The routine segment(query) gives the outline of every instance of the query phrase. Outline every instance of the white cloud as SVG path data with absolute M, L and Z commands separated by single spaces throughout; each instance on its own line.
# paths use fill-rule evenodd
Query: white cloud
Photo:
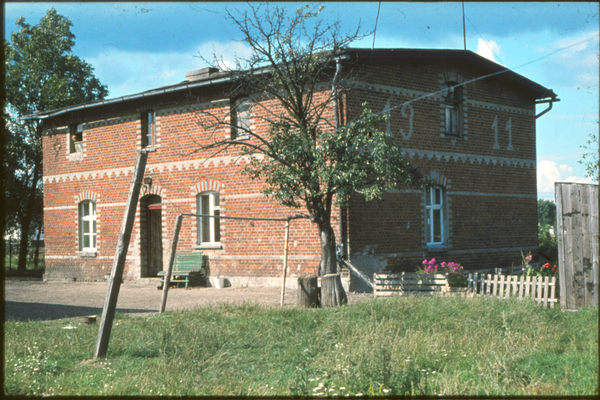
M 498 45 L 496 41 L 486 41 L 479 37 L 477 47 L 477 54 L 488 59 L 497 63 L 500 63 L 496 59 L 496 55 L 500 55 L 500 45 Z
M 552 199 L 554 198 L 554 186 L 555 182 L 593 183 L 591 179 L 575 176 L 573 167 L 563 164 L 559 164 L 553 161 L 546 160 L 537 162 L 537 181 L 538 197 Z

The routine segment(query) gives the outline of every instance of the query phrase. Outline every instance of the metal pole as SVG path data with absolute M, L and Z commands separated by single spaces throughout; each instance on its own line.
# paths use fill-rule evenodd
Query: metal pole
M 464 4 L 464 0 L 462 3 L 462 13 L 463 31 L 464 49 L 464 50 L 468 49 L 466 47 L 466 38 L 465 21 Z
M 290 219 L 289 217 L 286 221 L 286 226 L 285 241 L 284 252 L 283 275 L 282 280 L 281 303 L 280 305 L 283 306 L 284 304 L 285 286 L 286 282 L 287 262 L 288 247 L 289 231 L 290 223 Z
M 124 215 L 123 218 L 109 282 L 108 292 L 106 297 L 101 320 L 94 358 L 105 357 L 107 352 L 109 340 L 121 283 L 128 249 L 134 222 L 139 195 L 148 155 L 148 151 L 156 151 L 153 149 L 139 151 L 134 169 Z
M 164 278 L 162 300 L 160 309 L 160 313 L 163 313 L 166 307 L 167 298 L 174 261 L 176 253 L 176 249 L 180 230 L 182 224 L 183 214 L 177 216 L 175 224 L 173 237 L 171 246 L 171 250 L 169 258 L 169 263 L 167 271 Z

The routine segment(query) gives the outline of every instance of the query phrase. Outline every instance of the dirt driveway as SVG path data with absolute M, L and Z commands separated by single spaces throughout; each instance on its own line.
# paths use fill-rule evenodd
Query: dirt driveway
M 53 320 L 61 318 L 101 314 L 108 288 L 108 283 L 76 282 L 47 282 L 19 280 L 7 278 L 5 282 L 5 320 Z M 279 306 L 281 297 L 281 288 L 267 287 L 224 288 L 220 289 L 209 287 L 194 287 L 186 290 L 182 288 L 171 288 L 168 293 L 167 311 L 195 308 L 213 304 L 250 302 L 271 306 Z M 162 291 L 153 286 L 143 286 L 132 284 L 123 284 L 120 289 L 117 307 L 117 313 L 136 315 L 148 315 L 158 312 L 162 298 Z M 284 305 L 289 306 L 296 304 L 297 294 L 295 290 L 286 289 Z M 349 293 L 349 304 L 371 298 L 373 295 Z

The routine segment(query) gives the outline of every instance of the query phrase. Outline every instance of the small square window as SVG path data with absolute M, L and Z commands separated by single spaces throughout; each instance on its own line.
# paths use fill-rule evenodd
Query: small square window
M 248 131 L 250 130 L 250 121 L 251 117 L 250 102 L 248 98 L 241 98 L 234 101 L 231 110 L 231 139 L 234 140 L 248 139 L 250 136 Z
M 462 87 L 452 82 L 444 83 L 444 102 L 443 107 L 445 111 L 444 115 L 445 123 L 444 130 L 446 134 L 453 135 L 460 135 L 462 130 Z
M 78 153 L 83 153 L 83 124 L 74 124 L 70 126 L 69 133 L 69 154 Z
M 152 147 L 156 145 L 156 132 L 155 115 L 155 111 L 148 111 L 143 113 L 141 117 L 142 125 L 142 148 L 148 147 Z

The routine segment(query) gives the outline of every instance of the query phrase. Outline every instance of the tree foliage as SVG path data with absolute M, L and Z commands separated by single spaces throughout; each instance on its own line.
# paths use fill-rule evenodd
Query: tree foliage
M 599 154 L 599 144 L 598 137 L 593 134 L 589 134 L 589 138 L 585 145 L 579 146 L 587 151 L 582 156 L 582 160 L 579 160 L 579 163 L 584 165 L 586 170 L 586 177 L 592 178 L 591 179 L 596 182 L 599 182 L 599 173 L 600 169 Z
M 37 120 L 23 120 L 19 118 L 31 114 L 104 99 L 108 94 L 108 90 L 93 74 L 93 67 L 73 54 L 75 36 L 70 29 L 72 25 L 68 18 L 60 15 L 51 7 L 37 25 L 32 26 L 21 16 L 16 22 L 19 30 L 11 34 L 10 41 L 5 41 L 5 88 L 6 100 L 4 114 L 5 120 L 7 185 L 5 194 L 8 209 L 9 221 L 14 221 L 13 225 L 19 225 L 21 233 L 21 246 L 18 268 L 24 271 L 27 251 L 27 239 L 32 221 L 37 221 L 41 228 L 42 214 L 42 122 Z
M 354 32 L 342 35 L 339 21 L 327 23 L 320 17 L 324 7 L 303 7 L 288 16 L 283 8 L 266 5 L 255 6 L 249 3 L 250 11 L 228 12 L 228 17 L 239 29 L 245 42 L 252 51 L 248 58 L 237 58 L 235 68 L 228 68 L 222 59 L 214 58 L 212 65 L 231 74 L 233 83 L 231 98 L 242 95 L 249 96 L 255 126 L 268 125 L 268 135 L 245 126 L 237 126 L 234 119 L 203 110 L 203 128 L 222 132 L 224 125 L 245 131 L 251 140 L 217 139 L 201 148 L 216 148 L 220 151 L 231 146 L 241 147 L 241 153 L 251 159 L 243 172 L 254 179 L 263 179 L 265 183 L 263 193 L 286 207 L 305 207 L 319 231 L 321 246 L 321 275 L 336 272 L 335 249 L 335 237 L 331 224 L 332 215 L 338 206 L 347 205 L 350 196 L 359 196 L 367 200 L 381 199 L 387 190 L 402 185 L 420 186 L 424 181 L 418 170 L 403 158 L 392 137 L 382 131 L 387 117 L 372 113 L 365 104 L 361 117 L 341 126 L 338 110 L 340 98 L 351 88 L 347 83 L 357 70 L 349 61 L 341 69 L 337 59 L 344 54 L 344 48 L 361 36 L 360 27 Z
M 538 223 L 543 227 L 548 225 L 556 227 L 556 205 L 553 201 L 547 200 L 538 199 Z

